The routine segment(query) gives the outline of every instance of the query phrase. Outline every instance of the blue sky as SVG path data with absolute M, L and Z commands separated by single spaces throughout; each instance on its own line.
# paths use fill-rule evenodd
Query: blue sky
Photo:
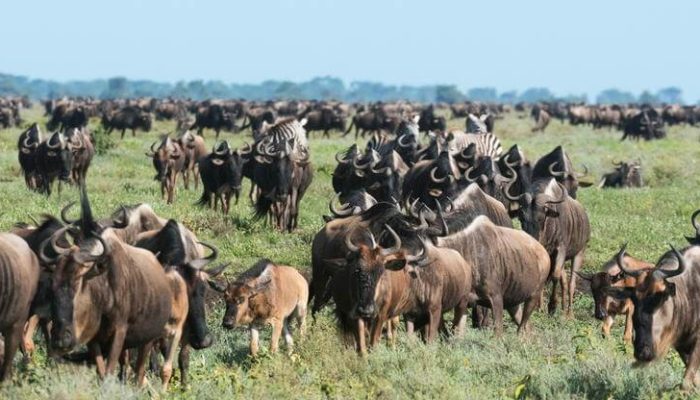
M 178 80 L 211 79 L 227 82 L 254 83 L 269 79 L 305 80 L 315 76 L 332 75 L 347 80 L 370 80 L 393 84 L 419 84 L 453 83 L 462 88 L 492 86 L 501 91 L 545 85 L 558 94 L 587 93 L 591 99 L 602 89 L 613 87 L 637 93 L 669 86 L 682 87 L 686 102 L 700 99 L 699 1 L 490 1 L 406 1 L 357 0 L 340 2 L 315 0 L 243 1 L 184 0 L 56 1 L 9 0 L 3 2 L 0 20 L 0 35 L 3 39 L 0 72 L 61 80 L 102 78 L 117 76 L 174 82 Z

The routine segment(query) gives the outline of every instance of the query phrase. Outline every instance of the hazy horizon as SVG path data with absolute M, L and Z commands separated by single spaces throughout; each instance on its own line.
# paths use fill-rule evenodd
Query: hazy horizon
M 172 83 L 200 79 L 246 84 L 274 80 L 304 81 L 320 76 L 336 76 L 345 82 L 370 81 L 394 85 L 454 84 L 462 90 L 477 87 L 494 87 L 500 92 L 516 89 L 519 93 L 530 87 L 546 87 L 558 95 L 587 94 L 590 100 L 603 90 L 613 88 L 638 94 L 645 90 L 655 91 L 671 85 L 682 89 L 685 102 L 694 103 L 700 98 L 700 82 L 695 77 L 700 55 L 693 50 L 694 26 L 700 3 L 688 1 L 665 2 L 663 7 L 628 1 L 610 3 L 597 0 L 574 4 L 550 1 L 525 4 L 505 1 L 471 4 L 441 0 L 428 3 L 412 1 L 373 2 L 366 0 L 344 3 L 325 1 L 262 1 L 239 3 L 195 0 L 99 2 L 83 0 L 46 3 L 32 0 L 7 3 L 0 33 L 6 38 L 0 72 L 40 79 L 64 81 L 106 79 L 116 76 Z

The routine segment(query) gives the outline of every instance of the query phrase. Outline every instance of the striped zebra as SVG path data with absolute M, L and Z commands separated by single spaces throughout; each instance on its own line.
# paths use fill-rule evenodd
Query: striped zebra
M 452 131 L 453 140 L 449 142 L 449 148 L 451 153 L 462 151 L 465 148 L 474 143 L 476 147 L 476 157 L 486 157 L 497 158 L 501 155 L 503 151 L 501 143 L 497 136 L 492 133 L 467 133 L 460 131 Z
M 300 121 L 294 118 L 287 118 L 279 121 L 274 124 L 268 124 L 264 121 L 262 127 L 255 139 L 256 141 L 256 149 L 262 149 L 262 147 L 269 147 L 280 148 L 288 143 L 292 145 L 292 152 L 298 154 L 308 154 L 308 141 L 306 131 L 304 127 L 307 121 L 305 118 Z

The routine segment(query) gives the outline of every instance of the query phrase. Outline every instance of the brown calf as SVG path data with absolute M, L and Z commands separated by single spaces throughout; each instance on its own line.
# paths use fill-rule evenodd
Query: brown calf
M 270 349 L 273 353 L 277 351 L 280 336 L 284 331 L 284 338 L 288 352 L 291 352 L 293 343 L 290 327 L 291 320 L 296 319 L 301 336 L 304 332 L 306 311 L 308 299 L 308 284 L 301 274 L 294 268 L 287 266 L 277 265 L 264 258 L 241 275 L 236 281 L 228 285 L 225 291 L 226 310 L 223 320 L 223 328 L 232 329 L 237 326 L 247 324 L 250 331 L 250 351 L 253 356 L 257 354 L 259 346 L 258 339 L 260 325 L 268 324 L 272 325 L 272 333 Z

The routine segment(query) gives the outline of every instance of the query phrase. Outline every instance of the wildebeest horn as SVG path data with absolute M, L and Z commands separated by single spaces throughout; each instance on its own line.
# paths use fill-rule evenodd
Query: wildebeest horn
M 119 229 L 123 229 L 127 227 L 128 225 L 128 214 L 126 209 L 124 205 L 120 205 L 121 219 L 117 219 L 113 220 L 112 224 L 112 228 Z
M 95 232 L 91 232 L 90 237 L 95 239 L 102 245 L 103 249 L 101 253 L 97 255 L 92 254 L 89 252 L 84 252 L 81 247 L 81 252 L 76 255 L 76 261 L 82 263 L 93 262 L 111 253 L 109 247 L 102 237 Z
M 359 247 L 355 245 L 352 241 L 351 235 L 349 234 L 347 234 L 345 240 L 345 244 L 349 251 L 352 252 L 357 252 L 359 249 Z
M 220 147 L 226 142 L 224 141 L 222 141 L 215 144 L 214 149 L 214 153 L 217 155 L 224 155 L 226 152 L 226 148 L 227 150 L 228 146 L 225 147 L 221 150 L 216 150 Z
M 620 166 L 624 163 L 622 161 L 618 162 L 617 161 L 613 161 L 612 164 L 612 165 L 616 166 Z
M 577 173 L 577 178 L 580 178 L 585 176 L 588 175 L 589 171 L 588 167 L 584 164 L 582 164 L 583 168 L 584 168 L 584 172 L 582 173 Z
M 385 224 L 385 228 L 390 234 L 394 240 L 394 245 L 390 248 L 385 248 L 380 251 L 383 256 L 394 254 L 400 251 L 402 244 L 401 240 L 397 233 L 387 224 Z
M 677 276 L 681 274 L 685 271 L 686 267 L 685 261 L 683 256 L 673 245 L 669 245 L 678 261 L 678 269 L 671 271 L 659 269 L 657 270 L 664 275 L 666 279 L 671 278 Z
M 525 196 L 525 192 L 517 196 L 513 196 L 510 194 L 510 190 L 512 186 L 515 182 L 515 180 L 511 180 L 503 189 L 503 193 L 506 198 L 511 201 L 515 202 L 519 202 L 522 197 Z
M 63 222 L 70 225 L 76 223 L 79 219 L 70 220 L 67 216 L 67 213 L 70 208 L 76 204 L 76 202 L 74 201 L 69 203 L 61 210 L 60 215 Z
M 449 234 L 449 229 L 445 220 L 443 212 L 442 207 L 438 199 L 434 199 L 436 203 L 437 210 L 438 216 L 441 222 L 441 225 L 442 231 L 440 236 L 448 236 Z
M 506 154 L 504 157 L 504 162 L 506 166 L 510 168 L 514 167 L 518 165 L 518 161 L 512 162 L 514 163 L 509 162 L 510 156 L 511 156 L 510 154 Z
M 375 169 L 374 166 L 371 166 L 370 169 L 372 173 L 377 174 L 386 174 L 390 169 L 390 167 L 388 166 L 378 169 Z
M 626 268 L 626 264 L 624 260 L 625 253 L 627 245 L 625 242 L 622 247 L 616 256 L 616 261 L 619 268 L 628 276 L 637 277 L 641 275 L 642 271 L 636 270 L 630 270 Z
M 53 149 L 60 147 L 61 143 L 60 133 L 57 132 L 49 138 L 47 142 L 47 147 Z M 57 136 L 58 138 L 58 143 L 54 144 L 56 145 L 51 145 L 51 142 L 54 136 Z
M 23 143 L 23 147 L 27 148 L 36 147 L 29 144 L 30 137 L 28 136 L 24 139 Z
M 447 180 L 447 176 L 443 177 L 444 178 L 439 179 L 436 177 L 435 172 L 437 171 L 437 167 L 435 167 L 431 169 L 430 174 L 430 178 L 436 183 L 442 183 L 446 181 Z
M 248 143 L 244 143 L 244 146 L 246 147 L 242 147 L 239 151 L 240 154 L 245 155 L 250 154 L 252 151 L 252 146 Z
M 346 159 L 342 156 L 341 155 L 342 152 L 336 153 L 335 158 L 335 160 L 340 164 L 347 164 L 352 160 Z
M 193 260 L 189 263 L 190 267 L 196 269 L 200 269 L 204 267 L 215 260 L 218 256 L 218 249 L 212 245 L 208 244 L 204 242 L 199 242 L 197 243 L 211 250 L 213 252 L 208 256 L 204 257 Z
M 154 157 L 156 152 L 157 151 L 153 148 L 156 146 L 157 142 L 158 141 L 154 141 L 148 150 L 151 151 L 144 154 L 149 157 Z
M 63 248 L 58 245 L 57 241 L 60 237 L 64 235 L 69 228 L 70 227 L 63 227 L 56 231 L 50 238 L 50 244 L 52 247 L 54 252 L 59 255 L 64 255 L 68 253 L 71 249 Z
M 336 193 L 336 195 L 330 200 L 329 205 L 329 209 L 334 216 L 339 217 L 346 217 L 353 214 L 353 208 L 349 207 L 347 203 L 341 205 L 342 209 L 337 209 L 334 205 L 334 200 L 340 198 L 340 193 Z
M 407 138 L 411 135 L 408 135 L 404 134 L 398 138 L 397 142 L 400 147 L 410 147 L 411 145 L 411 143 L 404 143 L 405 138 Z
M 697 220 L 698 215 L 700 215 L 700 209 L 698 209 L 692 214 L 691 219 L 692 224 L 695 230 L 697 235 L 700 235 L 700 224 Z
M 363 170 L 367 168 L 370 164 L 371 160 L 369 160 L 363 164 L 357 162 L 361 159 L 358 155 L 357 157 L 354 157 L 353 161 L 353 165 L 356 169 L 361 170 Z
M 548 168 L 549 173 L 554 177 L 562 177 L 566 174 L 565 173 L 564 171 L 554 171 L 554 167 L 560 162 L 554 162 L 550 164 Z
M 421 241 L 421 247 L 420 251 L 416 254 L 412 255 L 407 255 L 405 258 L 407 263 L 413 263 L 423 261 L 425 258 L 425 245 L 423 241 Z

